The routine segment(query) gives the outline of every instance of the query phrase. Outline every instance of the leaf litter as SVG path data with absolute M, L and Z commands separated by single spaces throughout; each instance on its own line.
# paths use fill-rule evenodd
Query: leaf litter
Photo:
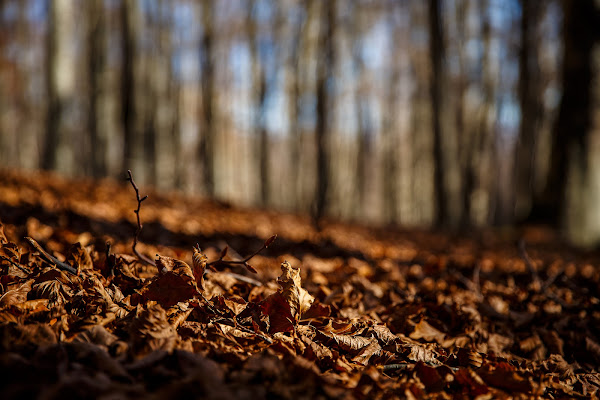
M 131 189 L 111 182 L 71 181 L 40 173 L 21 174 L 5 171 L 0 174 L 0 383 L 4 398 L 117 397 L 296 398 L 597 398 L 600 381 L 600 310 L 598 254 L 580 252 L 561 244 L 550 231 L 533 227 L 518 233 L 522 240 L 517 243 L 491 231 L 458 238 L 434 232 L 382 230 L 329 222 L 319 233 L 302 217 L 252 210 L 243 210 L 172 195 L 140 196 L 136 186 L 138 208 L 134 216 Z M 135 231 L 137 217 L 144 221 L 145 229 Z M 137 249 L 131 249 L 134 230 Z

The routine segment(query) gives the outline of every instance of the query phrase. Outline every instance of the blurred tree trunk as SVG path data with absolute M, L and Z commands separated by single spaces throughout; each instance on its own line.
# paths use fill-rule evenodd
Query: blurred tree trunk
M 536 29 L 538 25 L 541 11 L 539 3 L 531 0 L 521 0 L 522 15 L 521 20 L 521 33 L 519 55 L 519 79 L 518 90 L 521 113 L 521 120 L 518 140 L 515 155 L 515 194 L 514 215 L 517 221 L 526 217 L 530 210 L 534 193 L 533 182 L 535 174 L 535 156 L 536 142 L 539 135 L 540 119 L 543 113 L 542 94 L 540 88 L 540 71 L 537 53 L 537 40 Z
M 334 44 L 334 36 L 336 20 L 336 9 L 337 1 L 332 0 L 321 3 L 321 19 L 319 30 L 319 49 L 317 57 L 316 108 L 316 119 L 315 134 L 317 157 L 317 181 L 313 216 L 317 225 L 326 212 L 328 196 L 330 175 L 329 166 L 329 138 L 331 127 L 331 98 L 333 71 L 335 61 Z
M 90 137 L 90 141 L 91 153 L 89 158 L 91 174 L 95 177 L 101 177 L 106 175 L 106 154 L 107 148 L 105 139 L 102 134 L 100 120 L 102 115 L 103 87 L 103 77 L 106 59 L 105 52 L 105 44 L 106 32 L 104 28 L 104 12 L 102 0 L 90 0 L 85 3 L 87 8 L 88 50 L 88 77 L 89 81 L 88 96 L 88 129 Z
M 292 30 L 291 41 L 287 61 L 286 88 L 288 99 L 289 132 L 290 174 L 290 179 L 292 190 L 292 202 L 291 206 L 293 210 L 298 211 L 300 206 L 299 198 L 300 194 L 299 173 L 301 166 L 301 161 L 300 157 L 302 142 L 302 134 L 299 123 L 301 95 L 300 59 L 301 45 L 305 48 L 308 41 L 306 37 L 307 29 L 303 28 L 306 18 L 299 18 Z M 302 3 L 297 5 L 297 7 L 303 7 Z M 303 10 L 308 13 L 308 9 Z M 303 55 L 307 51 L 302 51 Z
M 50 2 L 49 6 L 48 27 L 46 46 L 46 94 L 47 98 L 46 131 L 45 141 L 43 145 L 41 167 L 48 170 L 57 168 L 57 155 L 61 140 L 60 136 L 60 127 L 61 117 L 64 106 L 64 101 L 65 89 L 61 74 L 69 73 L 66 71 L 61 71 L 62 63 L 61 57 L 65 57 L 64 50 L 66 37 L 62 31 L 65 16 L 68 11 L 69 4 L 69 0 L 58 0 Z
M 257 22 L 254 16 L 254 9 L 256 5 L 256 1 L 252 0 L 249 5 L 246 24 L 251 57 L 252 89 L 254 114 L 252 124 L 256 138 L 257 148 L 256 153 L 258 160 L 260 205 L 264 206 L 268 205 L 270 198 L 269 155 L 268 133 L 266 127 L 265 114 L 267 87 L 265 67 L 260 52 L 260 40 L 257 30 Z
M 398 164 L 396 160 L 400 152 L 399 145 L 397 138 L 397 120 L 396 116 L 399 105 L 398 96 L 399 85 L 401 73 L 399 60 L 401 56 L 401 51 L 400 47 L 401 39 L 401 33 L 397 23 L 394 25 L 394 18 L 396 14 L 400 12 L 399 5 L 391 3 L 388 17 L 391 25 L 393 25 L 392 48 L 388 66 L 390 73 L 389 84 L 386 89 L 385 100 L 386 112 L 383 114 L 382 129 L 381 133 L 383 146 L 382 151 L 382 177 L 383 217 L 385 222 L 389 224 L 398 222 L 398 197 L 396 192 L 398 176 Z
M 461 177 L 459 223 L 460 227 L 464 229 L 471 225 L 471 202 L 474 186 L 474 177 L 472 171 L 472 164 L 475 140 L 473 133 L 472 125 L 465 120 L 465 93 L 469 83 L 469 78 L 466 66 L 466 52 L 463 45 L 460 47 L 457 59 L 459 66 L 459 75 L 456 79 L 456 93 L 455 109 L 457 136 L 459 140 L 458 155 L 458 159 Z M 468 4 L 468 0 L 460 0 L 455 3 L 457 17 L 459 21 L 457 25 L 459 42 L 463 43 L 467 42 L 466 26 L 467 22 Z
M 372 149 L 373 135 L 370 118 L 370 113 L 367 95 L 367 87 L 368 83 L 365 74 L 365 67 L 362 52 L 362 44 L 361 36 L 363 21 L 361 17 L 363 10 L 361 10 L 359 5 L 355 2 L 351 30 L 351 39 L 353 44 L 352 53 L 352 60 L 355 84 L 354 91 L 354 104 L 358 139 L 357 141 L 356 166 L 354 187 L 356 195 L 356 203 L 353 207 L 356 211 L 356 217 L 363 217 L 367 212 L 366 202 L 369 184 L 369 172 L 370 160 L 372 156 Z
M 598 37 L 599 23 L 596 7 L 593 0 L 564 0 L 562 4 L 563 8 L 563 35 L 564 49 L 562 79 L 563 91 L 552 139 L 550 167 L 544 191 L 540 197 L 536 198 L 528 220 L 544 222 L 557 226 L 564 226 L 567 203 L 568 177 L 570 170 L 578 170 L 580 176 L 585 176 L 588 163 L 586 150 L 589 130 L 591 125 L 592 49 Z
M 443 79 L 442 62 L 444 57 L 443 38 L 442 33 L 440 0 L 429 0 L 429 27 L 430 57 L 432 69 L 432 73 L 430 85 L 432 114 L 433 136 L 434 178 L 434 199 L 435 217 L 434 222 L 437 226 L 448 224 L 447 198 L 445 186 L 444 159 L 442 137 L 443 135 L 441 123 L 442 113 L 442 101 Z
M 121 0 L 120 8 L 121 30 L 121 120 L 123 131 L 123 142 L 122 171 L 133 168 L 133 161 L 134 149 L 136 142 L 135 138 L 136 124 L 136 70 L 135 66 L 137 57 L 136 40 L 140 35 L 140 29 L 136 15 L 136 0 Z
M 201 113 L 199 138 L 198 155 L 202 171 L 202 182 L 205 193 L 210 197 L 214 197 L 215 193 L 214 160 L 216 125 L 214 119 L 215 113 L 215 84 L 214 80 L 215 76 L 214 65 L 214 8 L 216 3 L 211 0 L 202 0 L 201 3 L 202 34 L 200 47 L 201 73 L 200 83 L 201 103 Z

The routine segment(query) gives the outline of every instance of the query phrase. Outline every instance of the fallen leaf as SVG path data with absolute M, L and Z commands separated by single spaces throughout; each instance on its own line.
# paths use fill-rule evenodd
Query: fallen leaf
M 200 294 L 194 277 L 191 268 L 185 262 L 162 256 L 157 256 L 156 262 L 159 269 L 166 270 L 166 272 L 161 273 L 150 280 L 139 292 L 145 299 L 156 301 L 166 308 L 173 306 L 179 302 L 189 300 Z
M 300 270 L 292 268 L 288 261 L 284 261 L 281 265 L 282 272 L 281 276 L 276 280 L 282 289 L 281 295 L 286 299 L 290 306 L 290 312 L 296 321 L 300 319 L 303 313 L 309 310 L 315 298 L 309 294 L 305 289 L 301 287 L 301 283 Z
M 67 252 L 66 257 L 66 262 L 79 272 L 79 271 L 87 269 L 93 269 L 93 263 L 90 255 L 87 249 L 81 245 L 81 243 L 77 242 L 71 246 Z
M 423 339 L 426 341 L 430 342 L 434 341 L 438 343 L 442 343 L 446 335 L 442 332 L 435 328 L 431 325 L 423 318 L 415 325 L 414 330 L 409 336 L 410 338 L 418 340 L 419 339 Z

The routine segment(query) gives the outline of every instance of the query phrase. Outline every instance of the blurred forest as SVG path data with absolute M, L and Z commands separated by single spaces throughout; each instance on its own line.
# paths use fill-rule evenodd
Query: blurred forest
M 140 183 L 200 194 L 239 205 L 258 206 L 373 223 L 460 228 L 542 221 L 565 230 L 573 242 L 588 245 L 600 243 L 600 142 L 597 73 L 600 61 L 595 45 L 600 33 L 598 10 L 593 0 L 430 0 L 426 1 L 360 0 L 0 0 L 0 167 L 55 170 L 68 176 L 121 177 L 131 168 Z

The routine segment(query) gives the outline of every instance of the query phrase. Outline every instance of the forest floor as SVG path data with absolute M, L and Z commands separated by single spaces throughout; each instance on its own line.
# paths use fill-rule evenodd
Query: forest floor
M 0 386 L 3 398 L 221 398 L 226 399 L 299 398 L 597 398 L 600 386 L 600 253 L 579 251 L 562 243 L 553 231 L 537 227 L 496 231 L 473 231 L 463 235 L 417 230 L 384 229 L 326 221 L 318 233 L 307 217 L 241 208 L 140 188 L 140 196 L 149 195 L 141 204 L 142 230 L 136 250 L 151 262 L 142 261 L 131 252 L 136 230 L 136 194 L 129 182 L 67 180 L 47 173 L 0 171 Z

